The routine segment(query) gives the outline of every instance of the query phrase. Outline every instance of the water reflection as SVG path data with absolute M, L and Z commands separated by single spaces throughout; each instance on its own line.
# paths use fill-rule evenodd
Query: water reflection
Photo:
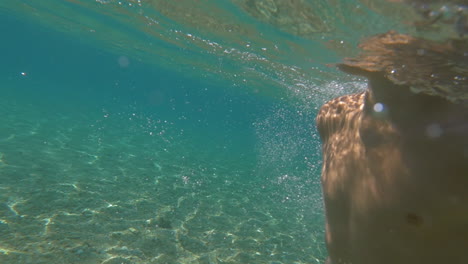
M 314 33 L 321 33 L 333 31 L 334 23 L 335 22 L 332 18 L 331 13 L 327 12 L 327 6 L 333 4 L 329 2 L 319 1 L 312 2 L 300 0 L 296 1 L 264 0 L 236 0 L 235 2 L 247 13 L 263 22 L 270 24 L 280 29 L 295 35 L 302 36 L 309 36 Z

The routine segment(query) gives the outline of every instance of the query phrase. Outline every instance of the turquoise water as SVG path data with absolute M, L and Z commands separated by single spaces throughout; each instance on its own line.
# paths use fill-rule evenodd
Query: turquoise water
M 317 2 L 314 10 L 311 1 L 296 1 L 297 6 L 281 6 L 295 1 L 179 1 L 68 1 L 3 1 L 0 5 L 1 58 L 0 73 L 0 263 L 322 263 L 325 258 L 323 209 L 320 185 L 320 144 L 314 122 L 316 112 L 322 103 L 338 95 L 356 91 L 366 86 L 363 80 L 342 74 L 328 65 L 356 52 L 356 44 L 364 36 L 394 28 L 405 30 L 404 25 L 382 16 L 382 8 L 355 1 L 339 3 Z
M 319 184 L 319 144 L 314 133 L 313 114 L 273 99 L 214 85 L 207 80 L 198 80 L 136 62 L 123 69 L 118 65 L 116 56 L 79 43 L 43 28 L 6 17 L 10 23 L 1 23 L 5 41 L 1 49 L 11 51 L 3 58 L 1 107 L 2 113 L 0 130 L 1 158 L 1 263 L 99 263 L 119 256 L 131 263 L 269 263 L 316 262 L 324 257 L 322 208 Z

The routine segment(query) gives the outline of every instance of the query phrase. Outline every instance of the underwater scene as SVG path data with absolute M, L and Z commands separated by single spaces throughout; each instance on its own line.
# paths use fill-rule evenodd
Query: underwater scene
M 247 263 L 324 263 L 326 258 L 324 210 L 320 176 L 322 163 L 321 144 L 315 123 L 319 107 L 336 96 L 362 91 L 366 86 L 366 79 L 342 73 L 333 65 L 358 53 L 358 45 L 363 38 L 392 30 L 436 40 L 468 33 L 466 25 L 438 22 L 443 11 L 444 19 L 458 18 L 459 3 L 415 3 L 409 5 L 403 1 L 337 0 L 201 0 L 2 0 L 0 4 L 1 59 L 0 72 L 0 263 L 192 263 L 196 264 Z

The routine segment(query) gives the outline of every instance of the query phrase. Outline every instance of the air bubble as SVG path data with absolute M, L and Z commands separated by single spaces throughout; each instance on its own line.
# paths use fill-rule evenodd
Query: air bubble
M 118 59 L 118 63 L 120 67 L 125 68 L 129 66 L 130 62 L 128 57 L 124 56 L 120 56 Z
M 376 103 L 373 107 L 373 109 L 374 111 L 379 113 L 383 111 L 384 109 L 384 105 L 381 103 Z
M 437 138 L 441 136 L 443 132 L 443 130 L 439 124 L 435 123 L 434 123 L 427 126 L 426 131 L 426 135 L 430 138 Z

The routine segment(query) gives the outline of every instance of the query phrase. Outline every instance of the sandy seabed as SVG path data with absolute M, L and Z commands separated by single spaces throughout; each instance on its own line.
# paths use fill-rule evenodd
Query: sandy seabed
M 0 134 L 0 263 L 301 263 L 320 263 L 324 256 L 323 233 L 319 210 L 308 214 L 316 215 L 317 219 L 305 219 L 303 213 L 297 211 L 293 201 L 279 204 L 267 193 L 270 188 L 241 179 L 244 173 L 222 165 L 213 165 L 200 160 L 180 159 L 182 148 L 159 132 L 170 130 L 137 117 L 131 122 L 125 115 L 114 119 L 105 112 L 89 116 L 79 113 L 45 113 L 32 106 L 4 101 L 1 108 L 10 114 L 1 117 Z M 121 125 L 122 119 L 129 123 Z

